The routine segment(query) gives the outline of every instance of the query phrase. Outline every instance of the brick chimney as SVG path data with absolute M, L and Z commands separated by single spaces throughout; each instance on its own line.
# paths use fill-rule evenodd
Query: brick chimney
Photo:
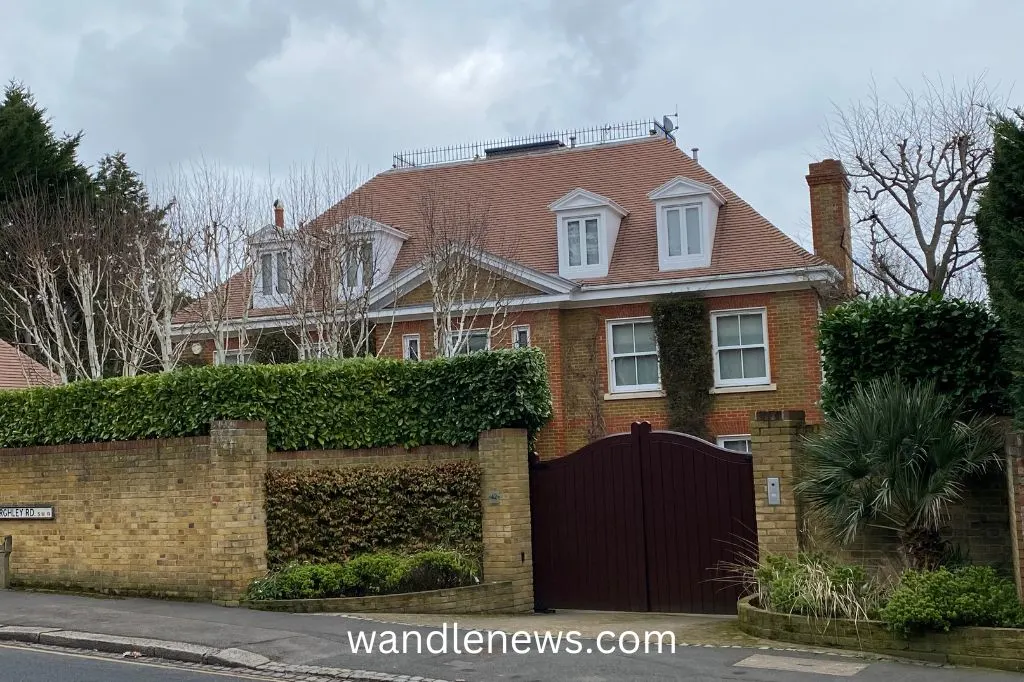
M 844 278 L 839 285 L 840 295 L 853 296 L 855 292 L 852 254 L 849 197 L 850 184 L 841 161 L 834 159 L 825 160 L 809 164 L 809 170 L 806 180 L 809 187 L 814 253 L 835 267 Z
M 273 202 L 274 216 L 274 223 L 278 229 L 283 229 L 285 225 L 284 204 L 279 198 Z

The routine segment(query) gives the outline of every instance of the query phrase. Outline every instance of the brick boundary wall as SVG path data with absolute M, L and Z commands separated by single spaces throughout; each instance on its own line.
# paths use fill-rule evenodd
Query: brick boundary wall
M 339 598 L 314 599 L 275 600 L 244 602 L 244 606 L 259 610 L 298 613 L 319 613 L 324 612 L 347 613 L 410 613 L 433 614 L 496 614 L 509 613 L 514 610 L 514 590 L 512 581 L 501 581 L 469 586 L 411 593 Z
M 755 497 L 755 507 L 759 547 L 762 552 L 794 556 L 800 551 L 800 510 L 794 491 L 796 481 L 796 450 L 807 429 L 804 412 L 797 410 L 755 412 L 750 423 L 751 443 Z M 767 490 L 769 478 L 779 478 L 780 504 L 769 506 Z
M 113 442 L 0 450 L 0 504 L 55 504 L 54 521 L 0 520 L 0 534 L 15 537 L 11 563 L 14 584 L 93 590 L 111 593 L 198 599 L 236 604 L 252 580 L 266 573 L 265 475 L 268 468 L 320 468 L 475 460 L 480 464 L 484 581 L 509 585 L 511 596 L 503 611 L 524 613 L 533 611 L 533 586 L 527 431 L 505 428 L 481 433 L 477 448 L 434 446 L 406 450 L 402 448 L 268 453 L 265 425 L 260 422 L 214 421 L 208 437 Z
M 777 641 L 872 652 L 945 664 L 981 666 L 1020 672 L 1024 671 L 1024 630 L 1007 628 L 961 627 L 946 633 L 929 633 L 906 638 L 890 631 L 879 621 L 832 619 L 817 619 L 806 616 L 764 611 L 752 604 L 753 598 L 747 597 L 740 601 L 738 607 L 738 622 L 740 630 L 750 635 Z
M 54 504 L 54 520 L 0 520 L 0 536 L 12 534 L 11 574 L 14 585 L 87 589 L 101 592 L 236 602 L 250 581 L 266 571 L 266 537 L 263 498 L 263 476 L 266 465 L 266 433 L 262 422 L 213 422 L 209 437 L 162 439 L 8 449 L 0 449 L 0 504 Z

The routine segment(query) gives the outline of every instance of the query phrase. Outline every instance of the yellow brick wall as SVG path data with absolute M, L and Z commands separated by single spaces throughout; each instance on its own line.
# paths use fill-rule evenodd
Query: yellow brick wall
M 531 519 L 527 437 L 524 429 L 499 429 L 481 433 L 479 440 L 479 460 L 482 470 L 481 487 L 483 557 L 483 579 L 488 582 L 512 581 L 512 612 L 523 613 L 532 612 L 534 607 Z
M 0 450 L 0 502 L 7 504 L 54 504 L 54 521 L 0 520 L 0 535 L 14 536 L 11 562 L 12 580 L 23 585 L 53 585 L 103 591 L 231 601 L 238 598 L 242 584 L 265 570 L 266 537 L 263 516 L 261 461 L 265 462 L 265 441 L 239 430 L 214 431 L 214 436 L 225 435 L 234 442 L 220 442 L 213 456 L 210 437 L 102 443 Z

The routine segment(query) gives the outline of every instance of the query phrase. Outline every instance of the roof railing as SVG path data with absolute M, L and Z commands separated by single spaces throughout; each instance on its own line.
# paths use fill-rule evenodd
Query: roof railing
M 672 133 L 673 126 L 666 128 L 665 123 L 650 119 L 524 136 L 519 136 L 400 152 L 393 155 L 393 168 L 412 168 L 477 160 L 515 154 L 538 153 L 555 149 L 598 145 L 613 142 L 659 136 L 674 140 Z

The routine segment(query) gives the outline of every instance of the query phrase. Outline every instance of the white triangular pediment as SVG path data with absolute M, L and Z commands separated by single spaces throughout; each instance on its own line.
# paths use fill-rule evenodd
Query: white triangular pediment
M 576 188 L 548 206 L 550 210 L 554 212 L 582 209 L 604 207 L 610 208 L 622 218 L 629 212 L 616 202 L 602 195 L 580 188 Z
M 715 188 L 707 184 L 680 176 L 679 175 L 648 194 L 648 198 L 654 201 L 687 197 L 709 196 L 720 205 L 724 204 L 725 200 Z
M 286 241 L 291 236 L 289 232 L 272 224 L 268 224 L 251 235 L 248 239 L 249 244 L 263 244 Z

